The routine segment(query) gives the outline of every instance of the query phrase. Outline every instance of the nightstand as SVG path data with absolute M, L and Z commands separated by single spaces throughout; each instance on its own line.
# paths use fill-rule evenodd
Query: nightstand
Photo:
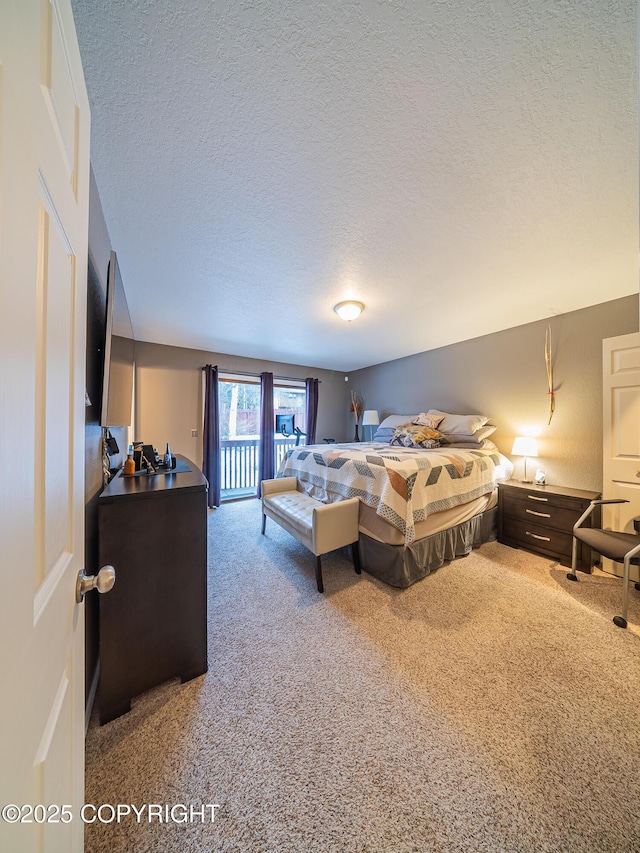
M 539 485 L 512 480 L 498 485 L 498 541 L 511 547 L 524 549 L 553 559 L 565 566 L 571 566 L 572 546 L 572 528 L 592 500 L 601 498 L 601 493 L 548 485 Z M 578 541 L 578 552 L 577 569 L 585 572 L 592 572 L 591 548 Z M 598 526 L 600 519 L 599 507 L 586 521 L 587 526 Z

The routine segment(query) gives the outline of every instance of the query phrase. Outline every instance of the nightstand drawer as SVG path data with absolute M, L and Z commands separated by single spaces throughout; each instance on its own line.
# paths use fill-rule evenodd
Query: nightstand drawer
M 508 539 L 510 544 L 530 550 L 549 554 L 559 561 L 570 563 L 573 537 L 569 533 L 522 520 L 512 518 L 510 521 Z
M 546 498 L 541 498 L 537 496 L 528 496 L 525 492 L 521 497 L 517 497 L 506 491 L 503 498 L 503 510 L 505 514 L 514 519 L 530 524 L 539 524 L 566 532 L 571 530 L 583 511 L 580 506 L 576 507 L 575 500 L 571 508 L 562 505 L 558 505 L 557 501 L 551 502 Z

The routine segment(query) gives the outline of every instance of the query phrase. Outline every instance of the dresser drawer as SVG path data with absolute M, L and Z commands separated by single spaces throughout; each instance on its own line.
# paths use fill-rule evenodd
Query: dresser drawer
M 574 501 L 571 507 L 560 505 L 555 501 L 551 502 L 548 498 L 541 498 L 537 496 L 529 496 L 525 493 L 517 497 L 507 491 L 503 498 L 503 512 L 512 519 L 519 520 L 530 525 L 535 523 L 566 532 L 571 531 L 584 509 Z
M 510 520 L 508 532 L 508 543 L 529 550 L 545 553 L 570 566 L 573 536 L 569 533 L 515 518 Z

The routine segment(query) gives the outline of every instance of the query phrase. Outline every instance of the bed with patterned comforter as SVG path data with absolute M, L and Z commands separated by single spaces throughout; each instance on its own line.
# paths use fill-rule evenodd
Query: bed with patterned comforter
M 362 443 L 303 446 L 289 450 L 282 461 L 277 476 L 295 476 L 304 491 L 325 502 L 356 497 L 403 534 L 405 549 L 416 539 L 416 525 L 432 514 L 467 503 L 494 491 L 497 480 L 504 477 L 504 457 L 495 449 L 458 449 L 442 447 L 427 450 L 392 446 L 387 443 L 363 442 Z

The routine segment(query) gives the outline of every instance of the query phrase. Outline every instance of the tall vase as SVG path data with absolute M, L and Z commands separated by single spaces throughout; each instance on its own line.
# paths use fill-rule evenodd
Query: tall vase
M 354 442 L 360 442 L 359 431 L 359 426 L 357 422 L 355 424 L 355 429 Z

